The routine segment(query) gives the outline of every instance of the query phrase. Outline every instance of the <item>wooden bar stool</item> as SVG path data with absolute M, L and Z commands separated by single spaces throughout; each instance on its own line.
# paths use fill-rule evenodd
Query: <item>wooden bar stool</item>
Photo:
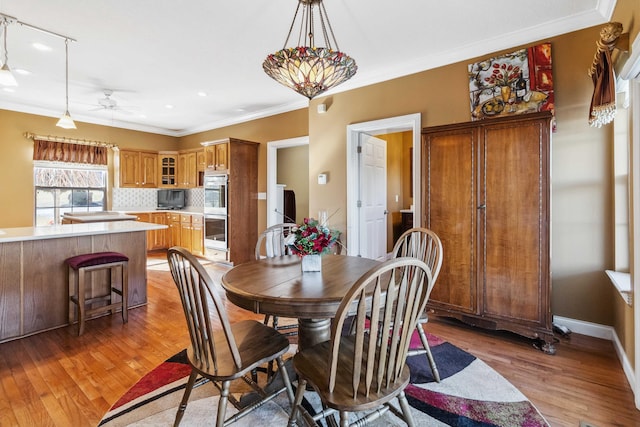
M 112 315 L 119 307 L 122 311 L 123 324 L 128 322 L 128 257 L 118 252 L 101 252 L 74 256 L 65 260 L 69 268 L 69 324 L 74 322 L 74 304 L 77 308 L 78 328 L 78 337 L 84 333 L 84 323 L 88 316 L 98 313 L 103 313 L 109 311 Z M 87 273 L 109 268 L 109 292 L 103 295 L 93 296 L 88 299 L 84 298 L 88 278 Z M 114 287 L 118 267 L 120 267 L 121 275 L 121 289 Z M 99 301 L 107 301 L 108 305 L 92 308 L 86 308 Z M 113 292 L 121 296 L 120 301 L 114 303 Z

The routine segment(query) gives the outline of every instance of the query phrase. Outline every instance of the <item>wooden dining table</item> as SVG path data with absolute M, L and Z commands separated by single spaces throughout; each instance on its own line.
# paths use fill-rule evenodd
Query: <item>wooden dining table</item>
M 242 308 L 258 313 L 298 319 L 298 344 L 300 348 L 306 348 L 330 339 L 330 330 L 331 320 L 335 315 L 342 299 L 355 282 L 366 272 L 380 263 L 375 260 L 361 257 L 337 255 L 323 255 L 321 272 L 302 272 L 300 257 L 293 255 L 285 256 L 251 261 L 235 266 L 222 276 L 222 285 L 229 301 Z

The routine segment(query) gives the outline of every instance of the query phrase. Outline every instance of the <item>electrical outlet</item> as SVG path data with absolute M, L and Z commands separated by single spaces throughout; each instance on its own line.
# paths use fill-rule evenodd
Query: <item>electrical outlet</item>
M 579 427 L 598 427 L 597 425 L 586 421 L 582 421 L 582 419 L 579 424 Z

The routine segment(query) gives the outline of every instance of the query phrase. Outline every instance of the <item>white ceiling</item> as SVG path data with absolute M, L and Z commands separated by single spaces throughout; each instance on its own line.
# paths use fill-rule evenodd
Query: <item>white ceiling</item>
M 282 48 L 297 4 L 297 0 L 192 0 L 188 1 L 162 0 L 0 0 L 0 13 L 12 16 L 23 22 L 75 39 L 69 48 L 69 110 L 81 131 L 82 121 L 175 136 L 180 136 L 308 106 L 307 99 L 269 78 L 261 69 L 266 55 Z M 340 49 L 357 60 L 358 72 L 352 79 L 334 89 L 333 93 L 363 86 L 608 22 L 615 6 L 615 0 L 446 0 L 324 0 L 325 5 Z M 11 68 L 29 70 L 30 75 L 16 75 L 19 85 L 12 93 L 0 89 L 0 108 L 59 118 L 64 109 L 65 91 L 64 40 L 16 23 L 9 26 L 7 34 L 8 63 Z M 112 98 L 126 111 L 98 109 L 105 89 L 113 90 Z M 34 42 L 45 44 L 53 50 L 45 52 L 32 48 Z

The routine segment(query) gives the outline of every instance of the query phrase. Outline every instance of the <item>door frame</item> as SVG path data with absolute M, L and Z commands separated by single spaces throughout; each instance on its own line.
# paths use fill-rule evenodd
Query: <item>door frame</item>
M 281 140 L 271 141 L 267 142 L 267 187 L 266 198 L 267 202 L 266 213 L 266 226 L 268 227 L 278 223 L 278 218 L 276 214 L 275 209 L 277 202 L 277 150 L 281 148 L 286 148 L 309 145 L 309 136 L 303 136 L 301 137 L 292 138 Z
M 345 244 L 349 255 L 360 255 L 360 237 L 359 233 L 360 227 L 357 203 L 359 191 L 359 176 L 357 147 L 359 143 L 360 134 L 364 133 L 375 136 L 390 133 L 412 131 L 414 152 L 413 161 L 413 172 L 414 226 L 420 224 L 421 212 L 421 184 L 420 180 L 421 172 L 421 113 L 415 113 L 406 115 L 348 125 L 346 130 L 347 134 L 347 169 L 346 173 L 347 187 L 347 221 L 346 240 Z

